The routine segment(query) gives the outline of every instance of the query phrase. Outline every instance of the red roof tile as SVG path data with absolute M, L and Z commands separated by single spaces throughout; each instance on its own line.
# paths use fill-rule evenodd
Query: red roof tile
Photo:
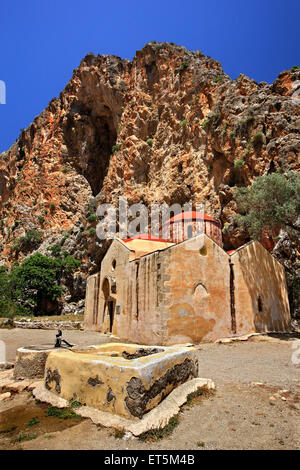
M 162 242 L 169 243 L 169 241 L 158 237 L 152 236 L 150 235 L 152 234 L 139 234 L 127 239 L 123 239 L 122 241 L 126 243 L 127 242 L 138 239 L 145 240 L 153 241 L 158 242 Z
M 166 223 L 173 222 L 175 222 L 183 220 L 197 220 L 195 219 L 210 221 L 217 222 L 216 220 L 208 215 L 201 212 L 193 211 L 185 211 L 170 218 Z

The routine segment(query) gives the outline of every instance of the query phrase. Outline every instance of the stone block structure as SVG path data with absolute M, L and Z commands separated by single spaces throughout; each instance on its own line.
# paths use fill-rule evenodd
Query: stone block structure
M 47 359 L 45 371 L 45 385 L 46 389 L 67 400 L 75 399 L 81 403 L 101 410 L 129 418 L 140 418 L 147 412 L 152 409 L 175 388 L 179 385 L 198 376 L 198 362 L 195 348 L 178 346 L 163 348 L 140 346 L 132 344 L 110 343 L 99 346 L 90 346 L 84 349 L 74 349 L 70 351 L 54 351 L 50 353 Z

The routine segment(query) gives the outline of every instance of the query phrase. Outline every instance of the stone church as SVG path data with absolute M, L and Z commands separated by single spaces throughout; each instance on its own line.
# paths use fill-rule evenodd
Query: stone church
M 101 264 L 100 272 L 89 277 L 87 281 L 85 317 L 85 328 L 114 334 L 125 340 L 142 344 L 165 345 L 190 342 L 194 343 L 256 332 L 286 332 L 290 326 L 290 313 L 284 268 L 258 241 L 252 241 L 231 252 L 224 251 L 222 244 L 222 233 L 220 223 L 207 215 L 191 211 L 174 216 L 167 222 L 170 235 L 168 239 L 156 238 L 149 235 L 141 235 L 128 239 L 114 239 Z M 202 234 L 194 236 L 195 225 L 200 222 L 203 226 Z

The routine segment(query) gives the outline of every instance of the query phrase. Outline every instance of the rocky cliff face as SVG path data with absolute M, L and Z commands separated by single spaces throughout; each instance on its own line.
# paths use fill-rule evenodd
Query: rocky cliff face
M 0 155 L 0 186 L 2 263 L 11 264 L 16 258 L 20 260 L 31 252 L 25 249 L 17 254 L 12 248 L 14 241 L 33 228 L 44 233 L 37 249 L 45 253 L 48 246 L 58 243 L 82 261 L 81 269 L 72 280 L 66 280 L 64 300 L 78 300 L 84 295 L 85 279 L 88 273 L 97 271 L 105 249 L 89 229 L 96 225 L 87 221 L 88 214 L 93 213 L 100 202 L 117 202 L 118 196 L 127 196 L 129 204 L 142 201 L 146 203 L 205 203 L 206 212 L 220 220 L 224 226 L 224 244 L 226 249 L 237 248 L 249 238 L 231 223 L 236 207 L 231 195 L 236 185 L 250 185 L 255 176 L 278 170 L 299 170 L 300 138 L 300 70 L 282 72 L 272 85 L 256 82 L 241 74 L 234 82 L 224 73 L 220 64 L 199 51 L 193 52 L 182 47 L 165 43 L 150 43 L 136 53 L 132 62 L 113 56 L 95 56 L 89 53 L 74 72 L 72 78 L 58 98 L 53 99 L 48 106 L 19 137 L 10 149 Z M 299 269 L 296 244 L 289 239 L 288 255 L 279 249 L 278 256 L 288 266 L 294 258 Z

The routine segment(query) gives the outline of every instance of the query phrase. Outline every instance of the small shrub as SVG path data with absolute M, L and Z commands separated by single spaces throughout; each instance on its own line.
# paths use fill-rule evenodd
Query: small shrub
M 246 122 L 247 124 L 252 123 L 255 121 L 254 114 L 253 116 L 252 112 L 249 112 L 248 117 L 247 115 Z
M 262 145 L 264 141 L 264 137 L 262 133 L 261 132 L 257 132 L 252 138 L 251 141 L 254 148 L 256 149 Z
M 54 210 L 55 208 L 55 204 L 52 202 L 49 204 L 50 210 Z
M 95 236 L 96 235 L 96 231 L 93 227 L 89 229 L 89 235 L 91 236 Z
M 70 408 L 72 408 L 72 409 L 80 407 L 82 405 L 79 401 L 75 400 L 71 400 L 70 403 Z
M 112 148 L 112 152 L 113 154 L 117 152 L 121 149 L 121 145 L 119 144 L 115 144 L 117 145 L 113 145 Z
M 205 447 L 205 442 L 201 441 L 198 441 L 197 444 L 198 447 Z
M 44 216 L 40 215 L 38 218 L 39 223 L 42 224 L 43 224 L 45 220 Z
M 187 120 L 185 119 L 181 121 L 181 127 L 184 128 L 186 126 L 187 122 Z
M 227 129 L 229 124 L 228 121 L 224 121 L 224 125 L 222 131 L 221 130 L 221 135 L 223 136 L 227 133 Z
M 32 440 L 36 438 L 37 438 L 37 434 L 30 434 L 32 435 L 24 434 L 20 434 L 16 440 L 15 438 L 15 442 L 20 442 L 28 440 Z
M 205 129 L 208 125 L 210 121 L 210 119 L 207 119 L 203 121 L 202 124 L 202 128 Z
M 203 398 L 207 398 L 213 396 L 215 393 L 215 391 L 211 389 L 204 387 L 205 388 L 201 388 L 189 394 L 187 397 L 186 405 L 189 407 L 193 406 L 195 404 L 199 403 Z
M 148 138 L 146 142 L 148 146 L 152 147 L 153 143 L 153 139 L 152 138 Z
M 18 253 L 21 251 L 25 252 L 28 251 L 35 249 L 41 244 L 42 240 L 42 233 L 39 232 L 33 229 L 27 232 L 26 235 L 21 237 L 17 239 L 15 243 L 12 247 L 12 250 Z
M 79 418 L 79 416 L 75 414 L 73 410 L 70 408 L 58 408 L 54 406 L 49 406 L 46 411 L 46 415 L 50 417 L 57 417 L 61 419 L 68 419 Z
M 30 427 L 35 425 L 39 424 L 39 420 L 36 418 L 34 417 L 30 419 L 26 424 L 26 426 Z
M 143 433 L 139 436 L 139 439 L 143 441 L 148 441 L 146 440 L 154 441 L 162 439 L 170 435 L 178 425 L 179 423 L 179 418 L 177 416 L 170 418 L 170 419 L 168 423 L 164 428 L 152 429 Z
M 18 227 L 20 222 L 17 220 L 15 220 L 15 221 L 11 228 L 13 230 L 17 227 Z
M 234 143 L 236 139 L 236 135 L 234 131 L 231 131 L 229 135 L 230 140 Z
M 94 212 L 93 214 L 90 214 L 87 219 L 89 223 L 90 222 L 91 223 L 96 221 L 97 220 L 97 216 Z
M 236 159 L 234 162 L 234 168 L 237 169 L 238 169 L 244 166 L 245 163 L 243 159 Z
M 219 83 L 217 82 L 223 83 L 224 82 L 224 78 L 222 77 L 216 77 L 214 80 L 215 83 Z
M 119 430 L 121 429 L 115 429 L 114 432 L 114 434 L 113 434 L 116 439 L 121 439 L 123 438 L 125 434 L 125 430 L 123 429 Z
M 64 173 L 67 173 L 68 171 L 68 167 L 64 166 L 62 169 L 63 174 Z
M 300 67 L 296 65 L 294 66 L 289 70 L 294 71 L 300 70 Z

